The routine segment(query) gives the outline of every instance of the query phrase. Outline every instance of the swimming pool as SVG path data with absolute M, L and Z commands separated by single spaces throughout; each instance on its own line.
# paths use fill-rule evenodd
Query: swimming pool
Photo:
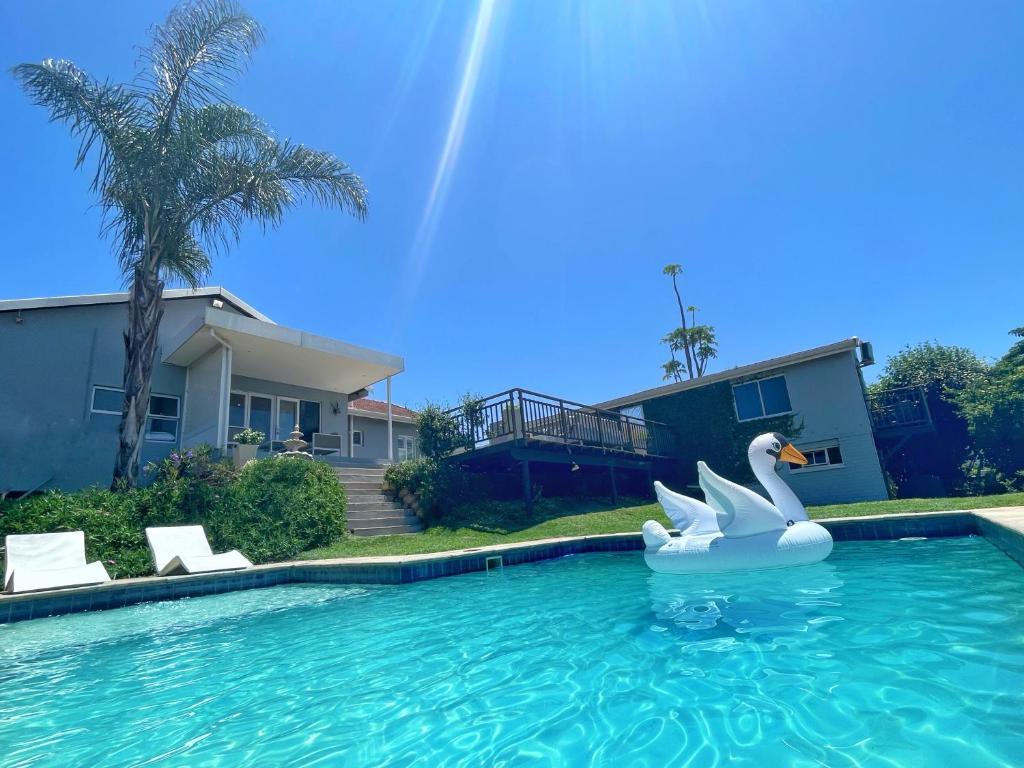
M 312 765 L 423 766 L 560 765 L 739 766 L 1019 766 L 1024 749 L 1024 570 L 981 537 L 917 541 L 839 542 L 829 561 L 804 568 L 705 578 L 652 574 L 639 553 L 591 554 L 402 586 L 294 585 L 0 625 L 0 761 L 1 765 Z

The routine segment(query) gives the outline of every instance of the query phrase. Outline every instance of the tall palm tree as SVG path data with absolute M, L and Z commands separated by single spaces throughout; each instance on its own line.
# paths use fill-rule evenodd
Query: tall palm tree
M 147 415 L 165 281 L 177 281 L 196 288 L 211 270 L 211 255 L 237 241 L 246 220 L 276 227 L 285 211 L 305 197 L 363 218 L 366 212 L 366 188 L 348 165 L 332 155 L 276 138 L 258 118 L 227 100 L 222 90 L 241 74 L 264 35 L 261 26 L 232 0 L 198 0 L 174 7 L 164 24 L 154 27 L 151 44 L 143 50 L 139 75 L 128 85 L 97 81 L 67 60 L 18 65 L 12 72 L 35 103 L 48 109 L 51 120 L 66 124 L 80 141 L 75 168 L 93 156 L 97 163 L 92 185 L 103 211 L 103 232 L 111 236 L 130 292 L 128 325 L 125 334 L 124 399 L 113 487 L 133 486 L 137 481 L 140 439 Z

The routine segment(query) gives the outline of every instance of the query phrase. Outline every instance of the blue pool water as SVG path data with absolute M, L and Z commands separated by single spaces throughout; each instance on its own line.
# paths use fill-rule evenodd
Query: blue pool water
M 7 766 L 265 765 L 454 766 L 901 766 L 1018 766 L 1024 763 L 1024 571 L 982 538 L 838 544 L 831 559 L 817 566 L 733 576 L 685 577 L 651 574 L 638 553 L 587 555 L 405 586 L 295 585 L 0 626 L 0 764 Z

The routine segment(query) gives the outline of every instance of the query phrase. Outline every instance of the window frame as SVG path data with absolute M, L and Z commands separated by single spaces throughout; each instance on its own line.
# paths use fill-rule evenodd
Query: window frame
M 181 427 L 182 413 L 182 398 L 179 396 L 160 393 L 151 393 L 149 406 L 147 410 L 145 426 L 143 432 L 143 441 L 151 443 L 155 443 L 163 445 L 175 445 L 179 444 Z M 151 419 L 160 419 L 166 421 L 173 421 L 175 424 L 175 435 L 173 441 L 168 441 L 151 439 L 147 436 L 150 432 L 149 425 Z M 172 417 L 161 414 L 151 414 L 152 400 L 154 396 L 164 398 L 176 400 L 177 405 L 176 416 Z
M 803 465 L 794 465 L 786 462 L 790 471 L 800 474 L 843 468 L 846 466 L 842 448 L 838 439 L 834 439 L 829 441 L 813 443 L 804 447 L 796 446 L 798 450 L 805 454 L 820 451 L 825 454 L 826 462 Z M 840 461 L 832 464 L 828 451 L 833 448 L 839 449 Z
M 351 443 L 353 447 L 365 447 L 364 434 L 364 430 L 360 429 L 352 429 L 351 432 Z M 358 434 L 358 441 L 355 439 Z
M 395 435 L 395 450 L 397 461 L 407 461 L 416 459 L 417 447 L 417 440 L 413 437 L 405 435 Z M 404 443 L 405 458 L 400 458 L 398 455 L 403 448 Z
M 734 409 L 734 414 L 739 423 L 754 421 L 761 419 L 791 415 L 796 412 L 792 405 L 792 399 L 789 392 L 787 374 L 781 373 L 770 376 L 731 384 Z M 765 412 L 764 398 L 761 386 L 761 382 L 782 378 L 786 389 L 786 394 L 790 404 L 790 409 L 786 411 L 774 412 L 769 414 Z M 747 418 L 741 418 L 739 412 L 735 392 L 738 387 L 746 386 L 752 384 L 757 384 L 758 397 L 761 407 L 761 415 Z
M 105 385 L 93 385 L 92 390 L 92 396 L 90 402 L 90 414 L 111 415 L 121 416 L 124 411 L 113 411 L 98 409 L 95 406 L 95 399 L 97 390 L 101 390 L 120 393 L 123 402 L 124 392 L 123 388 L 113 387 Z

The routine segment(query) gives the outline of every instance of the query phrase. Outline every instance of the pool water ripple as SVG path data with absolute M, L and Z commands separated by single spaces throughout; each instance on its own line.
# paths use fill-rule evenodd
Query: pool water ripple
M 919 541 L 839 543 L 831 559 L 815 566 L 750 574 L 682 577 L 650 573 L 638 553 L 588 555 L 403 586 L 295 585 L 0 626 L 0 766 L 135 765 L 612 766 L 1018 766 L 1024 759 L 1024 571 L 982 538 Z

